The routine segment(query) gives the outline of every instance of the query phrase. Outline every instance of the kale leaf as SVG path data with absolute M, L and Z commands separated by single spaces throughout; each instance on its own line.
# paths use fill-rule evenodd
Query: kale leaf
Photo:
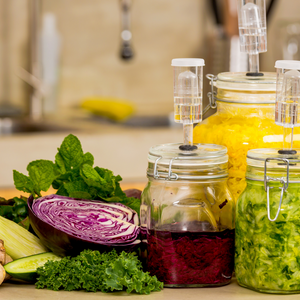
M 119 254 L 114 250 L 107 253 L 101 253 L 98 251 L 84 250 L 76 257 L 66 257 L 59 261 L 48 261 L 44 266 L 37 269 L 37 276 L 36 288 L 40 289 L 45 288 L 57 291 L 62 290 L 72 291 L 73 290 L 85 290 L 89 292 L 93 292 L 100 291 L 105 292 L 118 291 L 135 292 L 139 294 L 149 294 L 154 291 L 160 291 L 163 287 L 163 283 L 158 281 L 156 276 L 150 276 L 149 272 L 143 272 L 141 263 L 135 254 L 123 252 Z

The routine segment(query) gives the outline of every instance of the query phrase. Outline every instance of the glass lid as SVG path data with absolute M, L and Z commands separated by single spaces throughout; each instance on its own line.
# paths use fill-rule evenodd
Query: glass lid
M 289 167 L 293 169 L 300 169 L 300 149 L 287 150 L 277 149 L 268 149 L 261 148 L 263 149 L 257 149 L 249 150 L 247 154 L 247 165 L 255 167 L 260 167 L 264 168 L 265 164 L 265 160 L 268 159 L 268 168 L 286 169 L 286 165 L 285 160 L 289 160 Z
M 268 72 L 253 74 L 257 76 L 252 76 L 252 73 L 240 72 L 225 72 L 217 75 L 217 79 L 214 85 L 219 89 L 233 90 L 242 91 L 249 91 L 249 92 L 253 91 L 260 92 L 258 91 L 265 92 L 267 91 L 276 93 L 276 72 Z
M 218 164 L 223 164 L 228 162 L 227 148 L 224 146 L 212 144 L 195 144 L 191 147 L 195 148 L 192 150 L 185 150 L 179 142 L 174 144 L 162 144 L 151 147 L 149 151 L 148 160 L 151 163 L 155 163 L 159 159 L 158 164 L 168 166 L 172 160 L 172 165 L 180 167 L 197 166 L 202 166 Z

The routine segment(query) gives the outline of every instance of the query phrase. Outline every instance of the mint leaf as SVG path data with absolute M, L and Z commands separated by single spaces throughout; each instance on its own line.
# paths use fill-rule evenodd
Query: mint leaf
M 64 183 L 64 185 L 63 185 L 65 189 L 68 193 L 68 196 L 73 197 L 74 193 L 80 193 L 78 192 L 84 193 L 89 196 L 85 199 L 92 199 L 92 197 L 89 192 L 89 189 L 85 182 L 81 179 L 78 179 L 78 180 L 70 182 Z
M 27 193 L 35 194 L 34 191 L 34 185 L 30 177 L 28 176 L 27 176 L 15 170 L 13 170 L 13 174 L 14 184 L 17 190 L 23 191 Z
M 65 196 L 69 196 L 69 194 L 67 190 L 65 189 L 64 185 L 63 185 L 59 186 L 59 187 L 56 193 L 58 195 Z
M 83 156 L 84 156 L 81 144 L 78 138 L 71 134 L 66 137 L 58 150 L 58 151 L 60 155 L 63 160 L 65 167 L 67 171 L 75 168 L 75 169 L 80 167 L 80 166 L 83 162 Z
M 86 192 L 78 191 L 73 191 L 75 192 L 70 192 L 68 195 L 68 197 L 82 199 L 89 199 L 89 200 L 93 199 L 93 198 L 90 193 Z
M 61 153 L 57 153 L 55 157 L 55 163 L 57 167 L 57 168 L 61 174 L 67 173 L 66 172 L 66 168 L 63 157 L 59 154 Z
M 54 163 L 48 160 L 38 160 L 31 162 L 27 167 L 28 173 L 30 178 L 34 185 L 34 191 L 38 194 L 42 191 L 47 191 L 50 187 L 52 183 L 56 176 L 55 172 Z
M 83 159 L 83 164 L 87 164 L 91 166 L 93 166 L 94 162 L 94 158 L 92 154 L 88 152 L 84 154 Z
M 103 180 L 96 170 L 91 166 L 87 164 L 84 164 L 82 167 L 82 175 L 84 175 L 84 177 L 90 179 L 95 182 L 101 183 L 101 180 L 103 183 Z

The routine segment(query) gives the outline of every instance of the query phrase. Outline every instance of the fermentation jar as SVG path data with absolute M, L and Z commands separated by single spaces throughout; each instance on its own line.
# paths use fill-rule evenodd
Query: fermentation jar
M 242 286 L 262 292 L 275 293 L 300 293 L 300 150 L 257 149 L 249 151 L 247 157 L 246 188 L 237 201 L 236 216 L 236 229 L 235 273 L 238 283 Z
M 214 86 L 218 89 L 209 93 L 211 107 L 217 107 L 217 112 L 203 121 L 194 128 L 194 142 L 201 143 L 209 143 L 218 144 L 226 146 L 228 150 L 229 162 L 228 166 L 229 170 L 228 185 L 232 193 L 235 200 L 236 200 L 245 187 L 246 158 L 247 150 L 261 148 L 278 148 L 282 147 L 283 139 L 283 129 L 274 123 L 274 116 L 276 92 L 276 73 L 260 73 L 255 76 L 251 73 L 235 73 L 227 72 L 218 74 L 216 78 L 212 75 L 207 76 L 211 79 L 212 89 Z M 294 143 L 294 147 L 300 147 L 300 128 L 295 128 Z
M 143 192 L 141 198 L 142 202 L 140 211 L 142 238 L 147 253 L 146 266 L 151 275 L 156 275 L 159 280 L 164 282 L 166 287 L 191 287 L 218 286 L 228 284 L 231 280 L 233 269 L 234 245 L 234 223 L 235 204 L 227 186 L 227 180 L 228 172 L 227 167 L 228 159 L 226 147 L 212 144 L 195 144 L 187 150 L 180 144 L 163 144 L 152 147 L 149 152 L 147 173 L 148 183 Z

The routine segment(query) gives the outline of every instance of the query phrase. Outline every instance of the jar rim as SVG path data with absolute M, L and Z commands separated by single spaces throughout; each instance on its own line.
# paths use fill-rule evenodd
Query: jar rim
M 148 162 L 155 163 L 159 157 L 158 165 L 168 165 L 172 159 L 172 165 L 189 167 L 200 165 L 202 166 L 212 164 L 220 164 L 228 162 L 227 148 L 225 146 L 213 144 L 193 144 L 198 148 L 191 151 L 186 151 L 179 148 L 183 144 L 179 143 L 171 143 L 167 144 L 161 144 L 154 146 L 150 148 L 148 158 Z
M 285 178 L 290 182 L 296 183 L 300 181 L 300 149 L 286 150 L 275 148 L 261 148 L 259 149 L 253 149 L 248 151 L 247 156 L 247 164 L 246 179 L 258 181 L 279 181 Z
M 247 76 L 247 72 L 225 72 L 217 74 L 217 79 L 213 84 L 219 89 L 232 90 L 237 91 L 268 92 L 276 92 L 276 72 L 268 72 L 260 73 L 264 76 Z
M 227 149 L 225 146 L 212 144 L 194 144 L 198 148 L 191 151 L 183 150 L 180 149 L 181 143 L 173 143 L 171 144 L 162 144 L 151 147 L 148 156 L 148 164 L 147 175 L 151 177 L 152 176 L 156 179 L 175 180 L 182 179 L 189 180 L 210 179 L 226 177 L 228 176 L 228 160 Z
M 300 149 L 292 149 L 292 153 L 291 150 L 283 150 L 279 148 L 259 148 L 257 149 L 252 149 L 247 152 L 247 164 L 251 166 L 259 166 L 264 167 L 266 158 L 267 159 L 287 159 L 294 165 L 300 162 Z M 300 164 L 298 165 L 299 171 L 300 169 Z M 282 151 L 286 151 L 285 152 L 282 153 Z

